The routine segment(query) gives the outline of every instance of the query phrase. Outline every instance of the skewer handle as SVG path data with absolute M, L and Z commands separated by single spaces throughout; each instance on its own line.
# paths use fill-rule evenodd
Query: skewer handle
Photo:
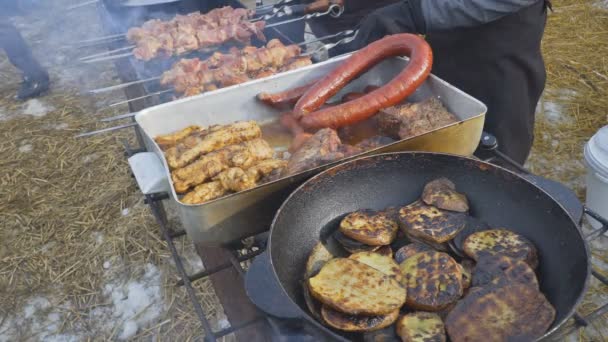
M 112 127 L 107 128 L 94 131 L 87 132 L 76 135 L 75 138 L 87 137 L 90 136 L 99 134 L 113 131 L 137 126 L 137 123 L 133 122 L 133 123 L 126 124 L 118 126 Z
M 325 12 L 319 12 L 311 13 L 295 18 L 287 20 L 266 25 L 265 27 L 268 28 L 274 27 L 294 22 L 302 20 L 307 20 L 327 15 L 329 14 L 333 17 L 339 17 L 343 13 L 344 9 L 342 6 L 335 4 L 331 4 Z

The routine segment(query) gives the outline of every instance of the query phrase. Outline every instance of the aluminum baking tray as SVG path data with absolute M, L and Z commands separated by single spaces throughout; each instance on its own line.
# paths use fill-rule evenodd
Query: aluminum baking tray
M 415 103 L 433 96 L 438 97 L 448 110 L 456 115 L 460 121 L 422 135 L 403 140 L 351 157 L 262 185 L 246 191 L 230 195 L 198 205 L 188 205 L 180 202 L 171 182 L 170 189 L 172 200 L 176 202 L 184 229 L 194 242 L 206 245 L 222 245 L 267 230 L 275 212 L 290 192 L 307 179 L 327 168 L 342 162 L 366 155 L 397 151 L 429 151 L 471 155 L 479 143 L 487 108 L 484 104 L 433 75 L 407 100 Z M 156 153 L 165 170 L 165 176 L 170 180 L 170 171 L 159 146 L 154 142 L 153 137 L 174 132 L 190 125 L 208 126 L 215 124 L 226 124 L 243 120 L 255 120 L 266 123 L 277 119 L 280 112 L 257 101 L 256 95 L 261 92 L 275 92 L 303 85 L 325 75 L 346 59 L 348 54 L 327 61 L 284 73 L 148 108 L 138 113 L 135 119 L 142 131 L 147 150 Z M 352 91 L 359 91 L 369 85 L 384 85 L 408 64 L 407 58 L 392 58 L 377 65 L 344 88 L 335 98 Z

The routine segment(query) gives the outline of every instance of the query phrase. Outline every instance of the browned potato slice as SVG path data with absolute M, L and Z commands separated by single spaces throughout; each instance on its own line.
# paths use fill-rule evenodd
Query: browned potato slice
M 381 248 L 383 246 L 372 246 L 362 243 L 344 235 L 343 233 L 338 230 L 333 235 L 334 239 L 339 242 L 342 247 L 347 251 L 351 253 L 355 253 L 365 251 L 375 251 Z
M 460 298 L 463 292 L 462 279 L 462 270 L 454 259 L 445 253 L 432 251 L 418 253 L 404 261 L 400 266 L 404 279 L 403 283 L 407 290 L 407 295 L 406 304 L 415 309 L 429 311 L 439 311 L 443 309 Z
M 462 275 L 462 282 L 463 290 L 468 288 L 471 286 L 472 282 L 472 275 L 460 264 L 458 264 L 459 269 L 460 268 Z
M 401 283 L 402 279 L 402 275 L 399 266 L 390 256 L 386 256 L 379 254 L 376 252 L 361 252 L 353 254 L 348 258 L 358 261 L 374 268 L 382 272 L 383 273 L 392 277 L 400 283 Z
M 461 212 L 468 212 L 469 208 L 468 200 L 465 195 L 457 192 L 454 183 L 446 178 L 440 178 L 426 184 L 423 191 L 422 200 L 428 205 L 434 206 L 440 209 Z
M 525 261 L 514 259 L 504 255 L 496 255 L 494 256 L 483 256 L 478 262 L 473 273 L 473 286 L 477 286 L 482 287 L 487 285 L 500 286 L 513 282 L 523 283 L 533 287 L 539 289 L 538 281 L 534 271 Z
M 446 342 L 446 337 L 444 324 L 441 318 L 436 313 L 422 312 L 415 312 L 400 317 L 396 326 L 397 333 L 404 342 Z
M 475 264 L 472 260 L 468 259 L 463 259 L 460 264 L 463 276 L 463 287 L 464 289 L 468 289 L 472 284 L 473 271 L 475 266 Z
M 327 248 L 322 242 L 318 242 L 313 249 L 307 260 L 305 278 L 308 278 L 317 274 L 325 263 L 335 257 Z
M 453 342 L 500 341 L 532 341 L 545 333 L 555 318 L 555 310 L 547 300 L 544 295 L 534 288 L 525 284 L 513 283 L 508 286 L 500 287 L 488 287 L 481 290 L 473 291 L 458 303 L 454 309 L 449 313 L 445 322 L 448 335 Z
M 424 243 L 414 242 L 399 248 L 395 254 L 395 259 L 398 264 L 400 264 L 408 258 L 418 253 L 432 250 L 432 248 Z
M 397 309 L 386 315 L 369 316 L 355 315 L 351 315 L 342 313 L 323 305 L 321 311 L 323 321 L 329 326 L 340 330 L 352 332 L 362 332 L 379 330 L 393 324 L 397 319 L 400 311 Z
M 391 243 L 395 238 L 398 230 L 398 224 L 393 220 L 386 213 L 369 210 L 360 210 L 349 214 L 341 221 L 339 229 L 346 236 L 363 243 L 374 246 L 387 245 Z
M 395 326 L 392 325 L 382 329 L 364 333 L 363 336 L 363 342 L 397 342 L 400 340 L 395 331 Z
M 465 240 L 463 244 L 464 252 L 470 257 L 477 261 L 485 255 L 504 255 L 527 262 L 534 270 L 538 265 L 538 256 L 535 246 L 528 240 L 522 236 L 507 229 L 492 229 L 471 234 Z
M 386 315 L 398 309 L 405 303 L 406 291 L 398 282 L 391 277 L 373 268 L 355 260 L 343 258 L 336 258 L 327 262 L 318 274 L 308 280 L 309 288 L 313 296 L 324 304 L 341 312 L 356 315 Z
M 433 206 L 430 206 L 421 201 L 418 201 L 400 209 L 399 214 L 400 225 L 408 235 L 422 239 L 422 240 L 437 243 L 443 243 L 452 239 L 465 227 L 467 214 L 439 209 Z

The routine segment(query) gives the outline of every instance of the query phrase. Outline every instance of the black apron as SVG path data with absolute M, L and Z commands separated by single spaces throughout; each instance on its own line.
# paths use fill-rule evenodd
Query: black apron
M 541 52 L 541 42 L 546 22 L 546 6 L 544 1 L 540 1 L 534 5 L 483 26 L 427 35 L 427 39 L 433 49 L 434 55 L 433 73 L 486 104 L 488 108 L 484 129 L 497 137 L 500 150 L 519 163 L 523 164 L 529 155 L 533 141 L 535 109 L 544 88 L 546 79 L 545 67 Z

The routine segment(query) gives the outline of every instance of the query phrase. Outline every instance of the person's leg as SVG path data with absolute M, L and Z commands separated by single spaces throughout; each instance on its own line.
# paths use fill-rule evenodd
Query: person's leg
M 17 29 L 5 18 L 0 20 L 0 46 L 6 53 L 11 63 L 23 73 L 24 83 L 18 94 L 19 98 L 23 99 L 39 95 L 48 89 L 49 78 L 47 73 L 34 57 L 29 47 Z

